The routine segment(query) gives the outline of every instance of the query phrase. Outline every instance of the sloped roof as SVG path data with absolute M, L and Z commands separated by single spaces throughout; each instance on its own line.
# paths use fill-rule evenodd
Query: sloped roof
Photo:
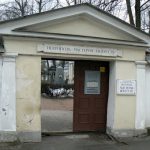
M 59 19 L 62 17 L 67 17 L 75 15 L 85 14 L 96 18 L 97 19 L 101 20 L 123 31 L 128 33 L 137 38 L 142 39 L 140 40 L 144 42 L 142 43 L 148 43 L 149 47 L 150 45 L 150 38 L 149 34 L 146 33 L 133 26 L 122 20 L 96 7 L 86 3 L 82 3 L 84 4 L 80 4 L 62 8 L 57 9 L 44 12 L 18 18 L 6 21 L 4 21 L 0 22 L 0 34 L 3 35 L 25 36 L 29 36 L 33 35 L 33 37 L 37 37 L 35 36 L 41 37 L 39 36 L 44 37 L 44 33 L 31 33 L 23 31 L 24 27 L 37 24 L 46 22 L 47 21 L 52 21 L 58 19 Z M 45 34 L 46 39 L 47 38 L 50 36 L 50 38 L 52 38 L 52 34 L 51 36 L 49 34 L 49 36 Z
M 0 21 L 0 24 L 6 23 L 14 21 L 21 20 L 27 18 L 36 16 L 45 14 L 57 11 L 60 11 L 62 9 L 67 9 L 68 7 L 70 8 L 75 7 L 73 8 L 77 7 L 82 6 L 80 5 L 85 6 L 83 5 L 91 7 L 96 10 L 117 20 L 131 27 L 132 28 L 133 28 L 139 31 L 140 32 L 141 32 L 149 36 L 150 36 L 150 34 L 147 33 L 143 31 L 138 28 L 137 28 L 134 26 L 119 18 L 111 14 L 106 12 L 107 11 L 102 10 L 95 6 L 91 4 L 87 3 L 83 3 L 81 4 L 73 5 L 69 6 L 56 9 L 54 9 L 46 11 L 39 13 L 37 13 L 33 14 L 20 17 L 8 20 Z

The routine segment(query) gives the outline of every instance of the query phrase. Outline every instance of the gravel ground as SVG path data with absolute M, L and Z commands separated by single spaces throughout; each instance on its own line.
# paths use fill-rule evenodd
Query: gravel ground
M 50 99 L 42 97 L 41 100 L 41 106 L 42 110 L 63 110 L 68 111 L 66 110 L 72 111 L 73 109 L 73 99 L 71 98 L 56 99 L 54 98 L 52 99 L 48 98 Z
M 42 132 L 68 132 L 72 131 L 73 121 L 73 113 L 72 111 L 56 110 L 42 110 L 41 115 L 42 113 Z
M 42 127 L 42 132 L 65 132 L 72 131 L 73 121 L 73 99 L 54 99 L 42 98 L 41 103 L 42 101 L 41 105 L 42 109 L 41 113 Z

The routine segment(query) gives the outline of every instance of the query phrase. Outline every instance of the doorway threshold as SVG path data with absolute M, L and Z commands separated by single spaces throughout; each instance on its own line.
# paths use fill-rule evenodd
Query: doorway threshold
M 45 136 L 56 136 L 59 135 L 57 136 L 62 135 L 75 134 L 107 134 L 105 132 L 101 131 L 73 131 L 69 130 L 71 131 L 50 131 L 42 132 L 42 136 L 44 137 Z
M 49 136 L 56 135 L 60 135 L 73 134 L 74 132 L 70 130 L 71 131 L 50 131 L 42 132 L 42 136 Z

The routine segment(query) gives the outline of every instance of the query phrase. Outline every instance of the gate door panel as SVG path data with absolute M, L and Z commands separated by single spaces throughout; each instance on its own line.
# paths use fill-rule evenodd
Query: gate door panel
M 106 127 L 107 106 L 108 94 L 109 74 L 109 64 L 108 62 L 104 62 L 84 61 L 76 61 L 75 64 L 75 80 L 74 78 L 75 83 L 74 104 L 74 117 L 73 122 L 74 120 L 73 127 L 74 131 L 105 131 Z

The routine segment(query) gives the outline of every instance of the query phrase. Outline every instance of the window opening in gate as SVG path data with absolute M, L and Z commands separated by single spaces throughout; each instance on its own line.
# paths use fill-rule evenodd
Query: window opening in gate
M 85 75 L 84 90 L 84 94 L 100 94 L 100 71 L 85 71 Z
M 73 106 L 74 86 L 74 61 L 54 60 L 46 59 L 42 59 L 41 64 L 41 92 L 42 120 L 42 131 L 44 132 L 59 131 L 72 131 L 73 117 Z

